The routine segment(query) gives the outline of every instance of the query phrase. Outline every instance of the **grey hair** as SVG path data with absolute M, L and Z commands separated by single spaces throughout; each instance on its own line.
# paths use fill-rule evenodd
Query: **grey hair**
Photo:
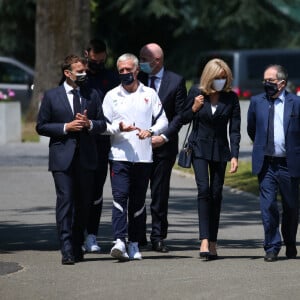
M 275 68 L 277 70 L 277 74 L 276 76 L 278 80 L 284 80 L 287 84 L 288 80 L 288 75 L 287 71 L 283 66 L 276 64 L 271 64 L 273 65 L 269 65 L 266 69 L 266 70 L 270 68 Z
M 123 54 L 118 58 L 117 63 L 117 67 L 120 61 L 121 62 L 128 60 L 132 60 L 136 68 L 139 66 L 139 61 L 137 57 L 133 54 L 129 53 L 124 53 L 126 54 Z

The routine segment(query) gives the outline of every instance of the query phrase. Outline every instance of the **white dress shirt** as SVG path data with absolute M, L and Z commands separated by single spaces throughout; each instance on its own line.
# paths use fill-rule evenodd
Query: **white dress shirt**
M 164 71 L 164 67 L 162 67 L 160 71 L 158 73 L 149 75 L 148 78 L 148 86 L 150 86 L 151 80 L 152 75 L 157 77 L 154 83 L 157 94 L 158 93 L 160 88 L 163 75 Z
M 285 96 L 285 92 L 284 90 L 274 102 L 274 141 L 275 151 L 274 156 L 281 157 L 285 157 L 286 155 L 285 145 L 284 122 L 283 118 L 284 116 L 284 108 Z

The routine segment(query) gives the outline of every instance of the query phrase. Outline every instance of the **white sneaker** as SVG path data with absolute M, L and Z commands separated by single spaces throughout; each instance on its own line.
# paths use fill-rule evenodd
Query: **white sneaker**
M 110 253 L 112 257 L 116 258 L 121 261 L 125 261 L 129 260 L 129 257 L 126 251 L 125 243 L 122 240 L 118 239 L 114 242 L 115 244 L 112 248 Z
M 142 258 L 142 256 L 140 252 L 138 247 L 138 243 L 136 242 L 130 242 L 128 246 L 129 259 L 130 258 L 132 260 L 141 260 Z
M 101 249 L 97 243 L 96 238 L 96 236 L 92 234 L 88 234 L 86 238 L 84 247 L 86 252 L 100 252 Z

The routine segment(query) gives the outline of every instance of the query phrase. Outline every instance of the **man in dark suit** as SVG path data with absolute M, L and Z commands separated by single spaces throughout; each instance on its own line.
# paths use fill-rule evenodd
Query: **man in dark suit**
M 95 139 L 93 134 L 105 132 L 106 128 L 106 123 L 104 118 L 98 93 L 94 90 L 85 88 L 86 70 L 85 60 L 75 55 L 68 55 L 62 65 L 62 71 L 66 78 L 65 82 L 58 87 L 45 92 L 38 116 L 36 129 L 39 134 L 50 137 L 49 148 L 49 169 L 52 173 L 55 185 L 57 198 L 56 205 L 56 220 L 62 255 L 62 264 L 72 264 L 83 260 L 83 253 L 81 249 L 83 241 L 89 205 L 93 199 L 93 189 L 94 171 L 97 165 L 97 153 Z
M 110 136 L 106 135 L 97 135 L 96 140 L 98 156 L 98 165 L 95 174 L 94 200 L 91 204 L 88 223 L 87 226 L 87 236 L 84 245 L 84 249 L 88 252 L 98 252 L 101 250 L 96 239 L 98 232 L 102 210 L 103 202 L 103 190 L 107 175 L 108 167 L 108 156 L 110 149 Z M 87 69 L 88 86 L 97 90 L 102 100 L 108 91 L 119 85 L 120 82 L 119 77 L 117 72 L 114 72 L 105 68 L 105 64 L 107 57 L 106 45 L 102 40 L 96 39 L 92 39 L 86 49 L 85 54 L 88 61 L 88 71 Z
M 287 83 L 288 75 L 285 69 L 279 65 L 271 65 L 265 69 L 263 82 L 265 90 L 265 93 L 252 97 L 248 112 L 248 133 L 253 142 L 252 165 L 253 173 L 258 175 L 259 186 L 260 190 L 260 204 L 265 235 L 264 246 L 266 254 L 264 260 L 270 262 L 276 261 L 279 252 L 281 248 L 281 237 L 279 229 L 280 216 L 276 200 L 278 189 L 281 195 L 283 212 L 282 219 L 281 233 L 286 247 L 286 254 L 287 258 L 296 258 L 297 253 L 296 244 L 296 236 L 298 224 L 298 211 L 299 207 L 298 200 L 300 168 L 300 98 L 293 94 L 289 93 L 285 90 Z
M 150 43 L 142 47 L 140 51 L 140 67 L 141 71 L 139 75 L 140 81 L 156 90 L 158 94 L 169 122 L 168 128 L 159 136 L 152 136 L 153 158 L 153 166 L 150 180 L 151 196 L 152 200 L 151 202 L 152 228 L 151 235 L 152 249 L 159 252 L 169 252 L 163 241 L 167 236 L 168 226 L 167 214 L 168 212 L 168 204 L 171 172 L 178 152 L 178 133 L 182 125 L 180 118 L 180 113 L 187 94 L 184 78 L 177 74 L 167 70 L 164 67 L 164 53 L 160 46 L 154 43 Z M 145 244 L 147 243 L 145 238 Z

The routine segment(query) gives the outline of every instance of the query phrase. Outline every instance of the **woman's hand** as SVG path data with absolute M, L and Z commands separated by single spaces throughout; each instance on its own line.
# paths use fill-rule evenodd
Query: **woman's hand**
M 231 163 L 229 173 L 233 173 L 237 172 L 238 166 L 238 159 L 234 157 L 231 159 L 230 165 Z
M 200 110 L 204 104 L 204 97 L 203 95 L 199 95 L 194 98 L 194 103 L 192 107 L 192 110 L 194 113 Z

